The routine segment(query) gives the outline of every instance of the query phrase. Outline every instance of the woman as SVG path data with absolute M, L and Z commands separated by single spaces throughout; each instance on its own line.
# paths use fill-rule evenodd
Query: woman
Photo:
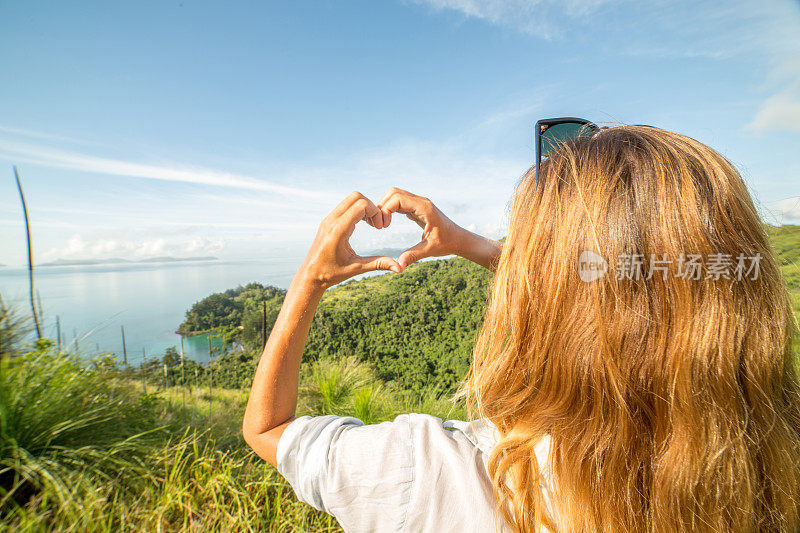
M 796 325 L 788 296 L 761 222 L 741 177 L 726 159 L 694 139 L 653 127 L 622 126 L 566 142 L 548 155 L 537 182 L 531 169 L 516 189 L 507 238 L 503 246 L 458 228 L 428 200 L 394 188 L 377 205 L 354 192 L 325 219 L 301 269 L 293 281 L 258 368 L 244 420 L 244 437 L 253 449 L 286 476 L 300 499 L 334 515 L 347 531 L 746 531 L 797 531 L 800 488 L 800 391 L 791 344 Z M 475 347 L 473 364 L 456 397 L 466 397 L 474 422 L 445 421 L 422 414 L 400 415 L 393 421 L 368 426 L 349 416 L 294 417 L 300 357 L 317 302 L 325 289 L 356 274 L 377 269 L 399 272 L 416 259 L 455 253 L 496 271 L 486 316 Z M 346 241 L 361 218 L 380 229 L 389 225 L 392 213 L 405 213 L 425 226 L 422 242 L 397 258 L 356 256 Z

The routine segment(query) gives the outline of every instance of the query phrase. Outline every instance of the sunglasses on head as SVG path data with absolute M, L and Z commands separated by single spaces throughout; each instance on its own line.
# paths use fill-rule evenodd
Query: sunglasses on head
M 559 145 L 572 139 L 585 136 L 590 136 L 597 132 L 600 128 L 590 121 L 583 119 L 571 117 L 543 119 L 536 122 L 535 134 L 536 154 L 536 180 L 537 186 L 539 181 L 539 171 L 542 159 L 544 157 Z
M 570 117 L 557 118 L 543 119 L 536 122 L 535 132 L 536 156 L 536 183 L 539 183 L 539 170 L 542 159 L 561 144 L 575 138 L 581 137 L 592 136 L 602 128 L 585 119 Z M 636 124 L 638 126 L 653 127 L 643 124 Z

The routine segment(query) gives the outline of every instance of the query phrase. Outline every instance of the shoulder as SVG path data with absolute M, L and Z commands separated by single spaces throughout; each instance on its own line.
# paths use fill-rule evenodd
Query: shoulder
M 278 444 L 277 456 L 278 470 L 292 486 L 298 499 L 334 516 L 346 531 L 394 531 L 404 523 L 414 478 L 412 442 L 408 415 L 400 415 L 391 421 L 366 425 L 358 418 L 329 415 L 319 416 L 301 416 L 288 425 Z
M 432 415 L 417 413 L 410 413 L 406 415 L 410 432 L 415 444 L 422 444 L 426 442 L 432 444 L 437 443 L 443 445 L 447 443 L 473 448 L 484 453 L 489 453 L 496 444 L 500 436 L 494 425 L 487 419 L 482 419 L 467 421 L 452 419 L 445 420 Z
M 493 489 L 486 468 L 489 453 L 494 446 L 498 435 L 493 425 L 487 420 L 444 420 L 430 415 L 411 413 L 409 419 L 413 453 L 414 479 L 406 524 L 408 531 L 440 531 L 444 530 L 493 531 L 495 519 Z
M 301 416 L 288 425 L 279 441 L 277 449 L 278 470 L 286 476 L 300 470 L 304 470 L 309 474 L 317 474 L 329 467 L 335 462 L 337 467 L 342 467 L 353 473 L 376 466 L 382 462 L 387 466 L 390 462 L 407 466 L 409 453 L 406 449 L 411 440 L 411 432 L 407 414 L 397 416 L 394 420 L 375 424 L 365 425 L 360 419 L 349 416 L 326 415 L 318 416 Z
M 470 530 L 493 531 L 498 523 L 501 530 L 506 531 L 495 509 L 494 489 L 487 469 L 488 459 L 501 437 L 497 428 L 486 418 L 469 421 L 453 420 L 442 420 L 434 416 L 411 413 L 408 419 L 413 442 L 415 477 L 409 508 L 409 530 L 444 530 L 446 526 L 460 526 L 452 530 Z M 550 438 L 546 435 L 537 442 L 534 452 L 542 474 L 540 485 L 547 506 L 551 499 L 546 466 L 550 447 Z
M 492 423 L 487 419 L 481 419 L 469 421 L 450 419 L 444 420 L 432 415 L 416 413 L 408 413 L 407 418 L 411 439 L 415 446 L 443 451 L 452 450 L 470 450 L 475 452 L 489 454 L 499 440 L 499 433 Z

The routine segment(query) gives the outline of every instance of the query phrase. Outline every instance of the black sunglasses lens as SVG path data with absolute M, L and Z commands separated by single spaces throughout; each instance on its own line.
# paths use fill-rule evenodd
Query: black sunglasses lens
M 578 123 L 568 122 L 549 126 L 541 135 L 541 157 L 545 156 L 560 144 L 571 139 L 583 136 L 587 136 L 593 134 L 593 130 L 589 125 Z

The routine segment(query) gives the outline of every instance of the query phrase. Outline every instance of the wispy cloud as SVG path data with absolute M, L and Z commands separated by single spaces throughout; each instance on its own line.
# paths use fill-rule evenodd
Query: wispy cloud
M 775 204 L 771 211 L 777 224 L 796 224 L 800 223 L 800 197 L 790 197 L 775 203 Z
M 80 209 L 65 211 L 61 213 L 78 214 L 85 218 L 92 217 L 85 222 L 72 222 L 57 218 L 37 218 L 31 224 L 34 230 L 40 227 L 55 228 L 71 228 L 84 230 L 97 229 L 98 223 L 113 219 L 115 228 L 130 226 L 140 226 L 148 224 L 161 230 L 166 231 L 171 228 L 208 228 L 234 230 L 288 231 L 300 229 L 310 229 L 318 227 L 312 222 L 265 222 L 239 222 L 228 219 L 212 219 L 172 218 L 155 214 L 144 215 L 131 213 L 124 215 L 116 213 L 93 212 Z M 23 219 L 0 219 L 0 225 L 11 227 L 24 227 Z M 46 207 L 37 207 L 37 212 L 46 213 L 59 211 Z
M 18 128 L 2 125 L 0 125 L 0 133 L 11 134 L 18 137 L 22 137 L 53 141 L 63 141 L 73 143 L 78 142 L 82 144 L 89 144 L 85 141 L 80 141 L 72 137 L 65 136 L 49 133 L 31 130 L 30 129 Z
M 763 132 L 769 130 L 788 130 L 800 132 L 800 91 L 795 91 L 787 90 L 767 98 L 759 108 L 751 124 L 754 129 L 759 132 Z
M 166 239 L 162 237 L 151 239 L 123 239 L 117 238 L 87 239 L 80 234 L 73 234 L 63 246 L 51 249 L 42 255 L 43 262 L 59 259 L 75 260 L 94 259 L 107 259 L 115 257 L 120 257 L 132 259 L 141 259 L 159 256 L 176 256 L 180 257 L 217 254 L 225 249 L 226 245 L 225 240 L 217 238 L 193 237 L 184 239 L 180 241 Z
M 489 23 L 510 28 L 546 39 L 550 39 L 560 34 L 562 29 L 559 21 L 564 17 L 571 18 L 584 17 L 597 10 L 600 6 L 614 0 L 410 0 L 416 4 L 426 5 L 436 11 L 449 11 L 458 13 L 465 17 L 483 20 Z
M 748 41 L 763 53 L 764 60 L 769 67 L 766 74 L 762 89 L 768 95 L 759 106 L 751 122 L 748 126 L 759 132 L 779 130 L 800 132 L 800 3 L 773 1 L 754 9 L 760 14 L 759 24 L 752 25 L 755 32 L 754 37 Z
M 10 159 L 20 160 L 54 168 L 68 169 L 106 175 L 188 183 L 269 192 L 297 198 L 310 198 L 321 199 L 330 197 L 329 193 L 284 185 L 259 179 L 249 176 L 200 167 L 180 166 L 165 166 L 101 157 L 40 144 L 33 144 L 0 138 L 0 155 Z
M 409 3 L 426 6 L 437 13 L 455 13 L 465 19 L 473 19 L 546 40 L 568 40 L 603 49 L 607 43 L 614 43 L 609 53 L 651 57 L 723 60 L 758 53 L 762 61 L 772 66 L 770 77 L 787 74 L 787 64 L 800 62 L 800 4 L 789 0 L 765 0 L 756 4 L 747 0 L 732 0 L 725 2 L 702 0 L 655 0 L 645 3 L 619 0 L 405 0 Z M 602 40 L 586 41 L 585 36 L 603 34 Z M 788 74 L 796 79 L 797 69 L 791 68 Z
M 71 144 L 41 135 L 42 142 L 30 142 L 17 132 L 7 131 L 0 138 L 0 156 L 13 157 L 12 161 L 28 161 L 61 169 L 78 170 L 69 177 L 79 181 L 81 172 L 205 185 L 182 191 L 180 203 L 154 188 L 135 182 L 83 188 L 81 194 L 70 197 L 39 198 L 34 207 L 33 229 L 37 237 L 38 260 L 70 259 L 141 258 L 156 255 L 220 255 L 230 258 L 254 258 L 278 247 L 304 248 L 312 238 L 320 220 L 351 190 L 359 190 L 375 200 L 393 185 L 430 197 L 457 222 L 491 236 L 501 236 L 508 201 L 518 178 L 524 173 L 532 158 L 523 150 L 508 150 L 508 138 L 519 138 L 518 131 L 528 131 L 530 119 L 553 91 L 544 86 L 533 100 L 520 95 L 476 120 L 461 132 L 442 139 L 403 138 L 383 146 L 340 156 L 325 166 L 302 163 L 283 164 L 278 172 L 269 164 L 279 183 L 241 174 L 175 164 L 161 165 L 105 157 L 63 147 Z M 378 231 L 359 224 L 351 242 L 357 251 L 384 248 L 405 248 L 419 240 L 419 227 L 397 216 L 390 229 Z M 21 243 L 21 219 L 0 220 L 0 230 L 11 243 Z M 22 261 L 22 245 L 9 249 L 8 263 Z

